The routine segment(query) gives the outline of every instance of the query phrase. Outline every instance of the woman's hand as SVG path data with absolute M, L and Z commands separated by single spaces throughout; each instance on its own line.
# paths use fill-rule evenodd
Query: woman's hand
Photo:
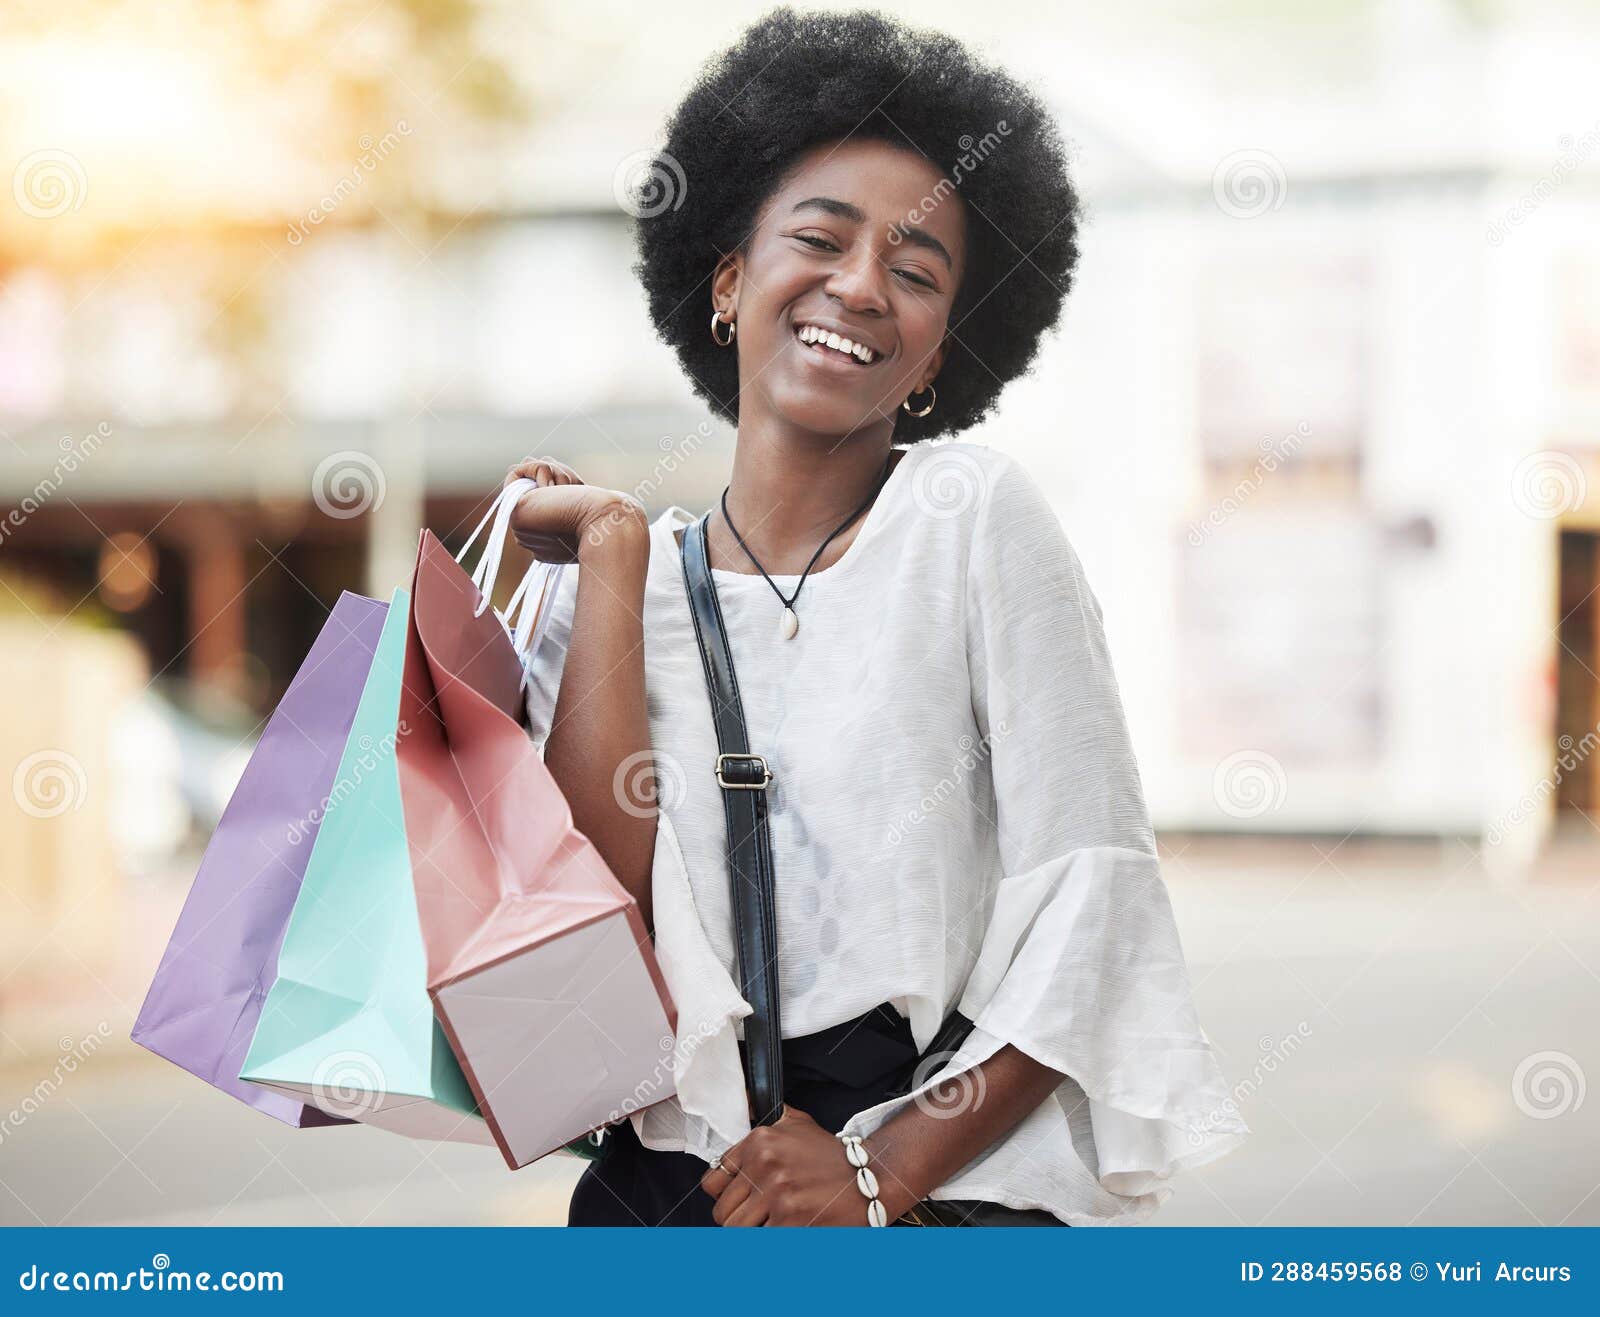
M 549 457 L 529 457 L 510 469 L 502 486 L 524 476 L 536 479 L 541 487 L 529 491 L 518 502 L 511 515 L 510 528 L 518 543 L 541 561 L 552 563 L 577 562 L 584 541 L 595 542 L 613 529 L 647 530 L 644 507 L 630 494 L 586 484 L 572 467 Z
M 944 1183 L 1049 1098 L 1065 1077 L 1007 1043 L 980 1065 L 927 1089 L 927 1101 L 911 1101 L 864 1140 L 887 1220 L 892 1223 L 935 1188 Z M 805 1114 L 788 1106 L 775 1125 L 757 1127 L 724 1155 L 720 1167 L 703 1175 L 700 1185 L 718 1201 L 712 1215 L 720 1225 L 866 1225 L 866 1201 L 856 1187 L 855 1172 L 838 1140 Z
M 855 1168 L 849 1164 L 843 1145 L 806 1113 L 788 1105 L 773 1125 L 759 1126 L 726 1153 L 718 1167 L 708 1170 L 700 1182 L 703 1189 L 717 1200 L 712 1214 L 718 1225 L 733 1226 L 779 1225 L 818 1226 L 867 1225 L 867 1201 L 857 1188 Z M 880 1198 L 889 1199 L 891 1186 L 880 1184 Z

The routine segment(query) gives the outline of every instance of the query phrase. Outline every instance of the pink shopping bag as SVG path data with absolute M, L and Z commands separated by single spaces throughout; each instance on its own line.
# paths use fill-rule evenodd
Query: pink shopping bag
M 519 1167 L 605 1124 L 671 1095 L 675 1014 L 638 908 L 587 837 L 575 829 L 567 802 L 521 723 L 523 668 L 506 626 L 489 610 L 474 583 L 430 532 L 422 532 L 416 564 L 400 717 L 407 730 L 397 749 L 406 828 L 434 1010 L 509 1167 Z

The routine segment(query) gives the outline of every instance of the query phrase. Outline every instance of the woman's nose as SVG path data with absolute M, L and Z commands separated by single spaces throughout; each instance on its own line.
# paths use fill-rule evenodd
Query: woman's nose
M 828 291 L 850 310 L 862 313 L 883 314 L 888 308 L 886 289 L 887 268 L 880 253 L 870 247 L 862 247 L 852 254 L 848 260 L 835 268 L 826 285 Z

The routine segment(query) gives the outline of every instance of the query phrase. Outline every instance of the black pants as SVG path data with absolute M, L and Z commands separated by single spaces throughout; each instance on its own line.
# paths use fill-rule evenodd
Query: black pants
M 919 1057 L 908 1022 L 886 1004 L 858 1018 L 812 1035 L 783 1040 L 784 1102 L 805 1112 L 831 1133 L 837 1133 L 855 1113 L 881 1102 L 907 1085 Z M 689 1153 L 651 1150 L 642 1146 L 628 1120 L 607 1131 L 601 1156 L 588 1166 L 575 1188 L 569 1209 L 569 1226 L 712 1226 L 714 1200 L 699 1187 L 707 1163 Z M 1020 1212 L 1014 1224 L 1063 1224 L 1047 1212 Z

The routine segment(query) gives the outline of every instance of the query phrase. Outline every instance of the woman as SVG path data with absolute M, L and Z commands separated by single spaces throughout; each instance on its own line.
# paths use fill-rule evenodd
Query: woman
M 539 479 L 512 518 L 518 541 L 567 571 L 547 642 L 530 661 L 530 727 L 585 831 L 641 906 L 679 1015 L 674 1096 L 617 1125 L 573 1194 L 572 1224 L 857 1224 L 896 1219 L 931 1197 L 967 1216 L 986 1204 L 1014 1209 L 1010 1223 L 1137 1222 L 1157 1207 L 1175 1168 L 1222 1153 L 1244 1135 L 1196 1016 L 1094 595 L 1046 498 L 1017 462 L 971 442 L 927 443 L 983 418 L 1056 321 L 1075 266 L 1078 204 L 1057 132 L 1035 95 L 944 36 L 909 31 L 875 14 L 819 15 L 777 10 L 709 66 L 669 123 L 665 152 L 684 188 L 673 204 L 642 207 L 639 268 L 654 321 L 702 397 L 738 425 L 731 479 L 707 526 L 707 548 L 754 749 L 767 759 L 787 1106 L 777 1123 L 751 1128 L 739 1050 L 743 1018 L 712 715 L 680 558 L 680 533 L 695 517 L 676 506 L 649 522 L 634 497 L 590 486 L 559 460 L 532 457 L 509 473 Z M 919 1058 L 952 1010 L 974 1023 L 957 1054 Z M 856 1171 L 863 1159 L 877 1180 L 876 1208 Z

